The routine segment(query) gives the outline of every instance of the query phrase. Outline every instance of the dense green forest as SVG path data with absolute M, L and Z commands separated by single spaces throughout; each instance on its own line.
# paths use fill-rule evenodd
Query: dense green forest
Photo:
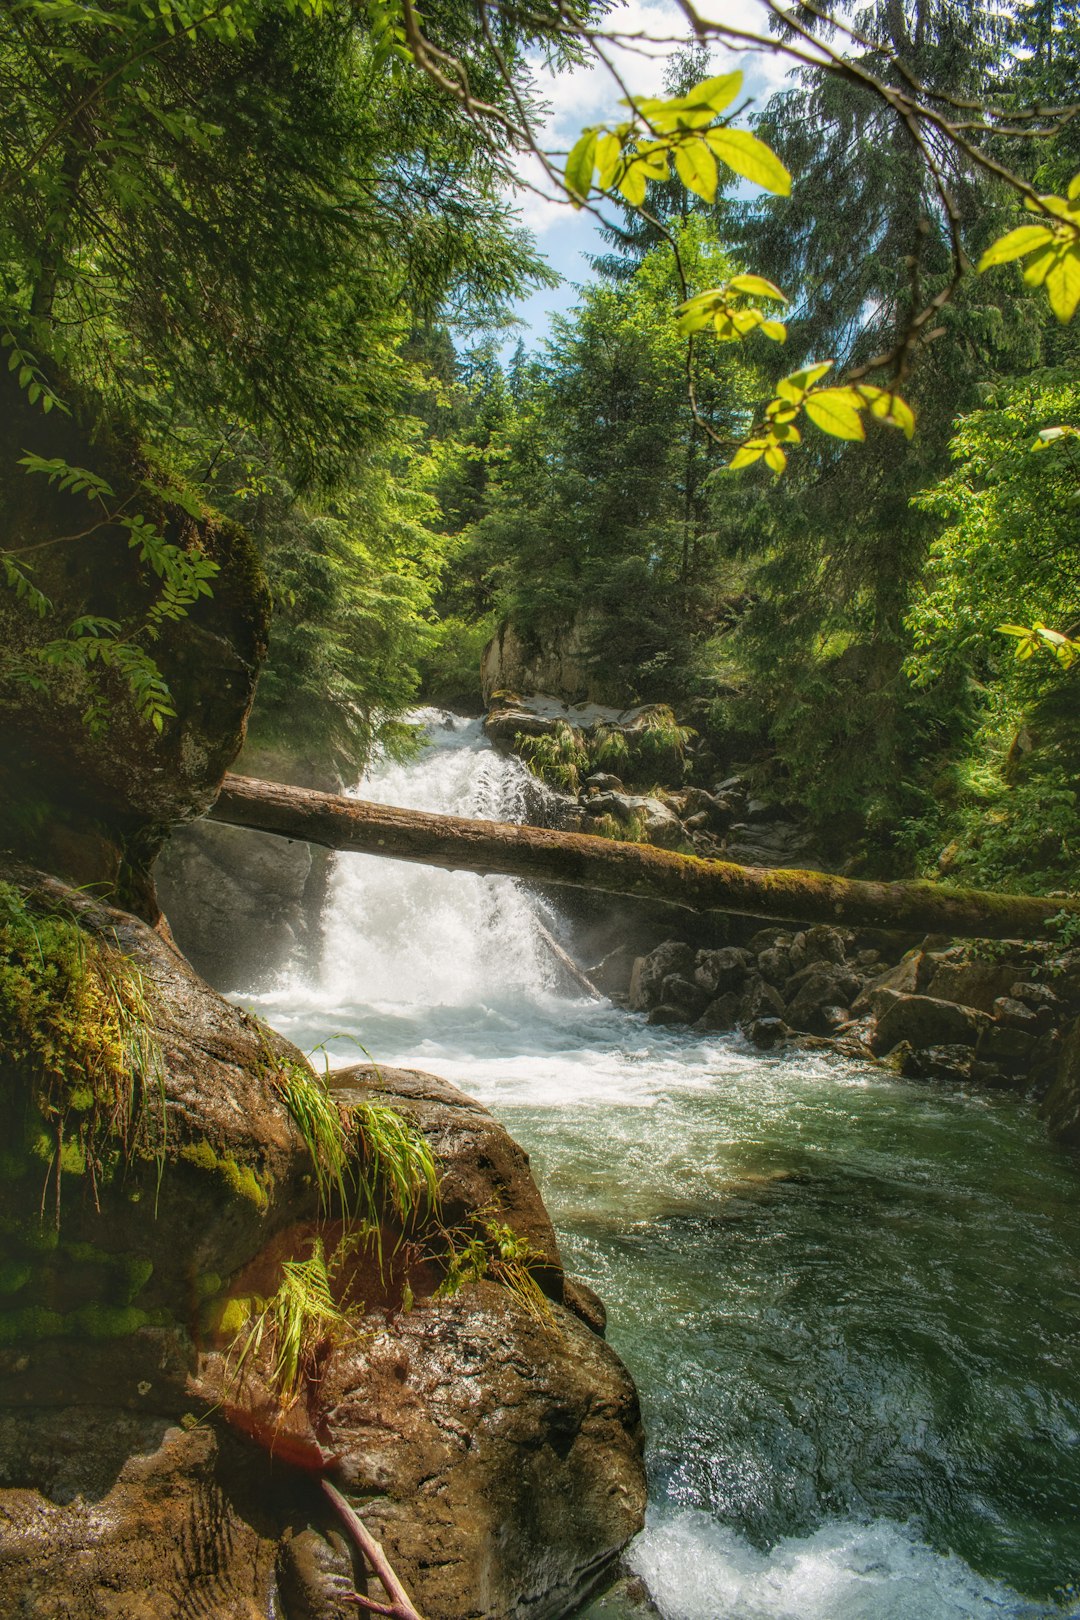
M 533 12 L 502 12 L 502 37 L 479 49 L 468 7 L 442 7 L 427 29 L 447 62 L 468 56 L 478 112 L 444 89 L 391 6 L 359 28 L 348 8 L 306 3 L 153 8 L 29 0 L 9 8 L 1 43 L 0 261 L 3 343 L 25 401 L 122 423 L 139 445 L 146 489 L 240 522 L 258 545 L 273 596 L 272 640 L 249 729 L 254 742 L 317 752 L 348 778 L 377 745 L 402 745 L 401 716 L 417 698 L 478 704 L 480 652 L 500 623 L 537 648 L 575 626 L 598 694 L 621 705 L 662 700 L 702 739 L 701 761 L 748 765 L 757 788 L 808 817 L 833 862 L 867 874 L 945 873 L 992 885 L 1072 886 L 1079 832 L 1071 633 L 1080 619 L 1073 540 L 1080 462 L 1069 430 L 1078 420 L 1077 337 L 1037 280 L 1008 262 L 951 287 L 956 240 L 970 262 L 1018 219 L 1016 186 L 992 173 L 994 163 L 1040 194 L 1063 194 L 1080 163 L 1080 121 L 1062 116 L 1034 140 L 1021 109 L 1067 106 L 1076 93 L 1077 20 L 1068 5 L 868 4 L 833 46 L 888 86 L 901 66 L 946 104 L 994 107 L 978 164 L 954 144 L 932 164 L 889 105 L 850 75 L 805 66 L 757 114 L 756 129 L 795 177 L 791 198 L 651 170 L 638 189 L 611 169 L 606 250 L 545 339 L 525 338 L 507 325 L 514 297 L 552 277 L 507 203 L 514 122 L 538 115 L 537 51 L 571 64 L 582 37 Z M 111 694 L 167 729 L 173 705 L 153 659 L 154 636 L 216 585 L 137 508 L 36 451 L 19 426 L 20 478 L 46 475 L 139 545 L 152 590 L 141 619 L 89 612 L 54 630 L 43 665 L 123 677 Z M 875 426 L 864 443 L 813 434 L 777 477 L 775 457 L 732 470 L 732 453 L 782 376 L 832 356 L 837 377 L 891 350 L 919 425 L 912 438 Z M 748 270 L 787 291 L 787 342 L 731 342 L 716 322 L 687 341 L 682 305 Z M 51 601 L 17 542 L 3 552 L 7 586 L 47 620 Z M 688 45 L 669 62 L 667 94 L 677 98 L 711 70 L 707 49 Z M 908 344 L 914 311 L 934 305 L 935 342 Z M 43 677 L 10 655 L 2 676 L 9 694 Z M 109 726 L 108 704 L 88 704 L 90 724 Z M 811 10 L 799 26 L 833 37 Z

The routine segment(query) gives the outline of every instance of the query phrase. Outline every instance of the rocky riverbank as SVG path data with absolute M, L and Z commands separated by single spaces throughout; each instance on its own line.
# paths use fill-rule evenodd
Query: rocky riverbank
M 645 1495 L 638 1402 L 629 1376 L 603 1341 L 600 1302 L 565 1276 L 551 1225 L 523 1154 L 483 1107 L 434 1077 L 363 1067 L 334 1074 L 330 1103 L 357 1169 L 378 1195 L 378 1227 L 346 1224 L 305 1111 L 326 1094 L 301 1052 L 213 992 L 153 928 L 38 873 L 5 869 L 11 929 L 26 905 L 44 942 L 77 927 L 83 944 L 64 960 L 102 966 L 100 998 L 118 985 L 140 1059 L 117 1092 L 45 1078 L 4 1027 L 0 1098 L 5 1147 L 0 1206 L 4 1244 L 0 1316 L 0 1612 L 87 1620 L 213 1614 L 216 1620 L 339 1620 L 356 1612 L 353 1590 L 370 1591 L 316 1485 L 327 1474 L 364 1516 L 428 1620 L 566 1616 L 594 1589 L 642 1521 Z M 370 1133 L 382 1121 L 405 1142 L 428 1144 L 441 1178 L 438 1213 L 393 1202 Z M 294 1383 L 282 1383 L 282 1332 L 289 1283 L 304 1283 Z M 309 1294 L 317 1255 L 332 1303 Z
M 633 962 L 626 1000 L 652 1024 L 685 1025 L 703 1033 L 740 1030 L 759 1048 L 795 1040 L 826 1044 L 849 1056 L 882 1063 L 904 1076 L 1021 1090 L 1038 1101 L 1056 1136 L 1080 1146 L 1080 952 L 1012 940 L 959 945 L 932 936 L 899 955 L 889 935 L 857 933 L 821 925 L 804 930 L 761 928 L 743 944 L 704 950 L 680 939 L 669 939 Z

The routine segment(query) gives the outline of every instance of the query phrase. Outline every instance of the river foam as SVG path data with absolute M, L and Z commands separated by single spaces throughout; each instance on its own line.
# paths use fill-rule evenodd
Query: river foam
M 666 1620 L 1056 1620 L 1080 1616 L 1067 1584 L 1080 1581 L 1080 1174 L 1015 1098 L 953 1094 L 815 1053 L 756 1053 L 740 1039 L 653 1028 L 617 1007 L 565 996 L 534 920 L 559 928 L 548 906 L 519 884 L 363 855 L 336 859 L 318 971 L 298 970 L 269 995 L 241 997 L 305 1049 L 322 1047 L 335 1065 L 358 1061 L 361 1046 L 384 1064 L 425 1068 L 453 1080 L 492 1109 L 530 1152 L 569 1267 L 597 1287 L 609 1305 L 609 1338 L 638 1380 L 648 1432 L 652 1511 L 629 1556 Z M 377 765 L 359 791 L 375 800 L 460 815 L 522 820 L 527 795 L 521 765 L 488 749 L 478 722 L 426 714 L 432 742 L 413 763 Z M 603 1605 L 604 1620 L 644 1613 Z

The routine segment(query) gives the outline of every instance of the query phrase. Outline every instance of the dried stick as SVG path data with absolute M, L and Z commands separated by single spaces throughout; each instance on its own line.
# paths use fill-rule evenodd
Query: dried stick
M 393 1620 L 422 1620 L 387 1559 L 380 1544 L 372 1536 L 349 1502 L 325 1477 L 320 1483 L 323 1491 L 337 1512 L 370 1568 L 382 1585 L 390 1600 L 389 1605 L 384 1605 L 359 1594 L 353 1600 L 370 1612 L 386 1616 Z

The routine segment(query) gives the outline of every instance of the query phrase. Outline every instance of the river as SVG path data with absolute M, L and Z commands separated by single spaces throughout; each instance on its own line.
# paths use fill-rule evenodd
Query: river
M 334 1064 L 359 1061 L 358 1043 L 378 1061 L 438 1072 L 486 1103 L 530 1152 L 570 1270 L 594 1285 L 609 1305 L 609 1339 L 638 1380 L 647 1427 L 651 1503 L 648 1526 L 628 1554 L 666 1620 L 1057 1620 L 1080 1615 L 1080 1169 L 1017 1099 L 905 1082 L 847 1061 L 811 1053 L 759 1054 L 741 1039 L 646 1027 L 640 1015 L 565 995 L 533 923 L 544 907 L 511 880 L 449 873 L 373 857 L 346 856 L 335 862 L 321 967 L 286 975 L 274 992 L 241 998 L 308 1051 L 322 1043 Z M 525 798 L 522 767 L 486 746 L 478 722 L 428 714 L 430 743 L 414 763 L 378 765 L 362 786 L 366 798 L 463 815 L 521 819 Z M 589 1620 L 622 1620 L 634 1611 L 609 1598 L 588 1609 Z

